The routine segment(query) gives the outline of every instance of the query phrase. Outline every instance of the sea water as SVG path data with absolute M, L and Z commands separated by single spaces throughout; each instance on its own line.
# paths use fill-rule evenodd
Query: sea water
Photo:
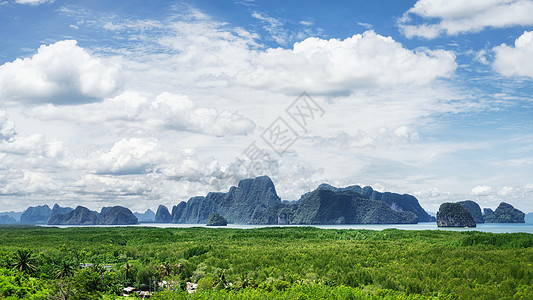
M 516 232 L 533 233 L 533 220 L 526 220 L 526 223 L 483 223 L 479 224 L 474 228 L 462 228 L 438 227 L 435 222 L 424 222 L 416 224 L 368 224 L 346 225 L 260 225 L 238 224 L 229 224 L 223 227 L 211 226 L 208 228 L 226 228 L 247 229 L 271 227 L 297 227 L 308 226 L 326 229 L 359 229 L 380 230 L 392 228 L 404 230 L 440 230 L 463 231 L 477 231 L 497 233 L 514 233 Z M 42 225 L 46 226 L 63 228 L 74 227 L 124 227 L 128 226 L 141 227 L 178 228 L 207 227 L 205 224 L 180 224 L 158 223 L 142 223 L 134 225 L 90 225 L 86 226 L 66 225 Z

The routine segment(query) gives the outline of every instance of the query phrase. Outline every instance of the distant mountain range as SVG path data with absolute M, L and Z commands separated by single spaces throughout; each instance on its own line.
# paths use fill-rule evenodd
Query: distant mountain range
M 171 211 L 161 204 L 155 214 L 151 209 L 141 213 L 133 213 L 127 208 L 119 206 L 101 208 L 100 214 L 80 205 L 74 209 L 55 204 L 52 209 L 46 205 L 29 207 L 23 212 L 0 213 L 0 224 L 39 224 L 62 225 L 128 225 L 140 222 L 206 224 L 211 216 L 216 213 L 231 223 L 244 224 L 274 224 L 278 225 L 297 224 L 409 224 L 421 222 L 434 222 L 436 219 L 425 211 L 413 195 L 386 192 L 381 193 L 368 186 L 363 187 L 356 185 L 339 188 L 323 183 L 314 190 L 305 194 L 297 201 L 282 201 L 276 192 L 275 185 L 268 176 L 241 180 L 238 185 L 230 188 L 228 192 L 211 192 L 204 196 L 195 196 L 172 207 Z M 449 206 L 444 210 L 438 209 L 442 213 L 437 215 L 437 222 L 442 226 L 461 226 L 466 221 L 471 227 L 470 216 L 475 223 L 490 222 L 524 222 L 524 213 L 503 202 L 495 211 L 485 208 L 483 214 L 478 204 L 473 201 L 467 200 L 456 203 L 461 207 Z
M 322 184 L 315 190 L 303 195 L 298 201 L 292 202 L 281 201 L 271 180 L 267 175 L 251 179 L 247 179 L 240 181 L 237 187 L 233 187 L 226 193 L 209 193 L 205 196 L 194 197 L 173 207 L 170 214 L 166 207 L 160 206 L 155 218 L 156 222 L 166 222 L 170 219 L 172 223 L 206 224 L 212 213 L 217 213 L 224 217 L 230 223 L 253 224 L 276 224 L 281 225 L 294 224 L 407 224 L 435 220 L 420 207 L 417 199 L 413 196 L 390 193 L 380 193 L 375 191 L 370 187 L 351 186 L 344 188 L 337 188 L 327 184 Z
M 8 215 L 4 215 L 0 214 L 0 224 L 37 224 L 60 225 L 124 225 L 137 224 L 139 219 L 127 208 L 119 206 L 109 207 L 102 208 L 100 213 L 92 211 L 85 207 L 79 206 L 74 209 L 67 207 L 62 207 L 55 203 L 52 209 L 47 205 L 43 205 L 32 207 L 28 207 L 20 216 L 20 221 L 18 222 L 13 218 Z

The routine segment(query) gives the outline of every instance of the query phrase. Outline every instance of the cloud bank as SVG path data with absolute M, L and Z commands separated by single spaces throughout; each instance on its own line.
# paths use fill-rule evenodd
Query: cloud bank
M 442 35 L 455 35 L 474 32 L 478 32 L 488 27 L 495 28 L 502 28 L 514 26 L 524 26 L 533 25 L 533 1 L 529 0 L 471 0 L 467 1 L 459 0 L 420 0 L 399 19 L 399 27 L 402 33 L 408 38 L 419 37 L 429 39 L 437 38 Z M 413 16 L 421 17 L 424 22 L 421 24 L 411 24 L 413 21 Z

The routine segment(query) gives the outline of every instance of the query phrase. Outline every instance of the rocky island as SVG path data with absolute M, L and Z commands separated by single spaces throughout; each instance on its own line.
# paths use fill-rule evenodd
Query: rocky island
M 422 220 L 427 221 L 433 219 L 420 206 L 417 199 L 413 196 L 390 193 L 380 193 L 375 191 L 370 187 L 351 186 L 346 188 L 337 188 L 327 184 L 322 184 L 315 190 L 305 194 L 297 201 L 289 202 L 281 200 L 277 193 L 273 182 L 267 175 L 255 178 L 241 180 L 237 187 L 231 187 L 227 193 L 215 192 L 209 193 L 205 196 L 198 196 L 190 198 L 187 202 L 182 202 L 172 208 L 171 218 L 173 223 L 189 223 L 198 224 L 205 223 L 214 212 L 227 219 L 228 223 L 253 224 L 276 224 L 280 225 L 291 224 L 412 224 Z
M 108 207 L 103 207 L 100 213 L 99 213 L 82 206 L 78 206 L 73 210 L 67 213 L 53 215 L 48 221 L 48 225 L 128 225 L 137 224 L 138 220 L 129 209 L 120 206 Z
M 222 216 L 217 213 L 213 213 L 210 217 L 208 221 L 206 226 L 227 226 L 228 223 L 226 219 Z
M 441 204 L 437 213 L 436 220 L 438 227 L 477 227 L 474 219 L 468 210 L 458 203 L 445 203 Z
M 485 210 L 484 221 L 487 223 L 525 223 L 525 214 L 521 211 L 515 208 L 510 204 L 503 202 L 499 204 L 499 205 L 494 212 L 489 209 Z

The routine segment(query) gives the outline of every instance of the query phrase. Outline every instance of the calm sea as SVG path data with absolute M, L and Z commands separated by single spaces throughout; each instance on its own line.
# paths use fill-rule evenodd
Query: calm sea
M 527 220 L 526 223 L 514 223 L 510 224 L 504 223 L 495 223 L 477 224 L 477 228 L 438 228 L 435 222 L 427 222 L 415 224 L 401 224 L 379 225 L 305 225 L 319 228 L 330 229 L 358 229 L 381 230 L 390 228 L 394 228 L 404 230 L 441 230 L 464 231 L 479 231 L 497 233 L 511 233 L 518 232 L 533 233 L 533 220 Z M 208 227 L 201 224 L 177 224 L 155 223 L 141 223 L 136 225 L 129 225 L 127 226 L 144 227 L 175 228 Z M 228 224 L 225 228 L 250 229 L 254 228 L 277 227 L 281 227 L 280 225 L 254 225 L 232 224 Z M 68 227 L 110 227 L 110 225 L 81 226 L 55 225 L 53 227 L 67 228 Z M 285 225 L 284 227 L 296 227 L 301 225 Z M 126 226 L 117 225 L 111 227 L 124 227 Z M 209 227 L 213 229 L 218 227 Z

